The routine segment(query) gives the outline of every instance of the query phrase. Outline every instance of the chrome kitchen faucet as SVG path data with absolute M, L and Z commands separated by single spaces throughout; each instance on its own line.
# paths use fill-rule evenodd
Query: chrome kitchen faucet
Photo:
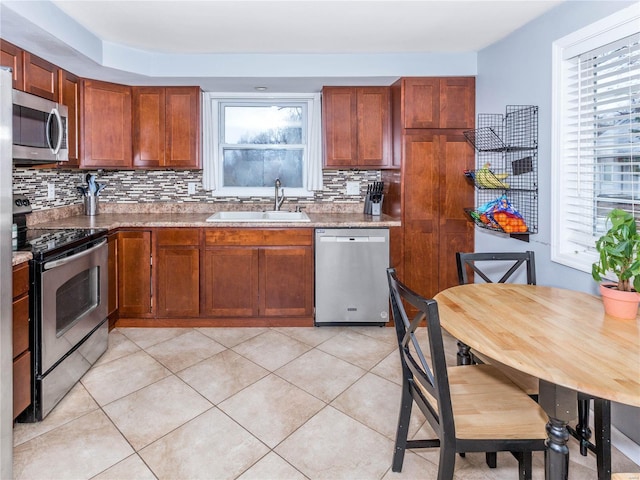
M 284 188 L 281 189 L 281 182 L 279 178 L 278 177 L 275 181 L 275 188 L 274 205 L 274 209 L 275 211 L 279 211 L 285 199 L 284 194 Z M 280 193 L 283 196 L 279 197 Z

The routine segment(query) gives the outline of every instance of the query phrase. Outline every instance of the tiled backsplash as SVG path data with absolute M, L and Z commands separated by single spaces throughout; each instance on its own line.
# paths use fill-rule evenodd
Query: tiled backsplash
M 108 184 L 100 195 L 100 203 L 143 203 L 166 202 L 184 203 L 188 202 L 249 204 L 267 202 L 272 199 L 268 197 L 234 198 L 216 198 L 201 188 L 202 175 L 200 170 L 175 171 L 171 170 L 144 170 L 126 171 L 101 171 L 95 181 Z M 85 185 L 84 176 L 91 172 L 74 170 L 29 168 L 15 167 L 13 171 L 13 194 L 24 194 L 31 200 L 34 211 L 83 203 L 82 198 L 75 187 Z M 314 198 L 303 198 L 287 197 L 287 203 L 305 205 L 316 203 L 359 203 L 364 201 L 367 184 L 380 180 L 380 171 L 370 170 L 353 171 L 349 170 L 324 170 L 323 175 L 323 190 L 315 193 Z M 361 187 L 359 195 L 346 195 L 346 181 L 358 181 Z M 194 195 L 189 195 L 187 190 L 189 182 L 195 182 L 198 186 Z M 54 184 L 55 199 L 48 199 L 48 184 Z

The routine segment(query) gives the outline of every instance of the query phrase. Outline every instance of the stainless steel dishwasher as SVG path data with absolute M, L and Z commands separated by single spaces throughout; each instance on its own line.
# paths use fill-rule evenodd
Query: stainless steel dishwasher
M 386 271 L 389 265 L 389 228 L 380 228 L 366 229 L 353 228 L 349 229 L 315 229 L 315 325 L 382 325 L 389 321 L 388 286 Z

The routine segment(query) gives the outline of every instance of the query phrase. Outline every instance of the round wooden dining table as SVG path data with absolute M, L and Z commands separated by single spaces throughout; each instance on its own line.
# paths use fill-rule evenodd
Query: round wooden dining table
M 461 342 L 496 361 L 540 379 L 539 401 L 549 417 L 547 448 L 545 455 L 545 476 L 546 480 L 567 479 L 569 461 L 567 424 L 576 418 L 577 392 L 633 406 L 640 407 L 640 319 L 624 320 L 606 315 L 600 298 L 583 292 L 544 286 L 490 283 L 461 285 L 449 288 L 436 295 L 442 327 Z

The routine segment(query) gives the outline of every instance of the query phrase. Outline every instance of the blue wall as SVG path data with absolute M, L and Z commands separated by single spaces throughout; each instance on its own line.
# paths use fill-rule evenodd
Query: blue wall
M 551 224 L 550 219 L 552 208 L 562 208 L 551 204 L 551 164 L 552 44 L 555 40 L 633 4 L 640 6 L 639 2 L 610 1 L 568 1 L 548 12 L 502 40 L 478 52 L 478 72 L 476 86 L 476 112 L 481 113 L 504 113 L 506 105 L 539 105 L 539 211 L 538 234 L 531 235 L 529 244 L 476 229 L 475 251 L 501 251 L 534 250 L 536 257 L 536 276 L 539 284 L 569 288 L 597 294 L 597 285 L 589 274 L 550 261 Z M 640 445 L 640 410 L 616 405 L 613 412 L 615 425 L 624 433 Z

